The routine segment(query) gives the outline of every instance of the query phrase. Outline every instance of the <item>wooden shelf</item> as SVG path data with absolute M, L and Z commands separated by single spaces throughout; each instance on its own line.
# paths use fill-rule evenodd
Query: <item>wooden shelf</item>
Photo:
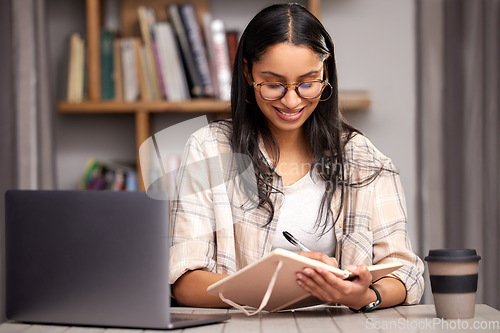
M 172 112 L 188 113 L 192 112 L 215 113 L 230 113 L 230 103 L 226 101 L 215 100 L 213 99 L 203 98 L 182 102 L 156 101 L 142 101 L 128 102 L 106 101 L 85 101 L 80 103 L 63 101 L 58 103 L 58 108 L 61 113 L 124 113 L 147 112 L 155 113 Z M 340 92 L 340 105 L 343 110 L 363 110 L 368 109 L 371 103 L 368 93 L 362 92 Z
M 155 113 L 168 112 L 192 112 L 215 113 L 230 112 L 230 102 L 209 99 L 205 99 L 195 99 L 183 102 L 155 101 L 142 101 L 128 102 L 106 101 L 86 101 L 78 103 L 72 102 L 62 101 L 58 103 L 58 108 L 60 112 L 65 113 L 124 113 L 147 112 Z
M 340 91 L 339 94 L 339 103 L 340 109 L 344 111 L 365 110 L 369 109 L 371 105 L 371 100 L 369 94 L 365 92 L 361 91 Z

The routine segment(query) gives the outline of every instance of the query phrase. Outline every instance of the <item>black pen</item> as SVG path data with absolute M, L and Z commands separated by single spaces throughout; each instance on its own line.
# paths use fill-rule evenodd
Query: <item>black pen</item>
M 304 244 L 299 241 L 292 235 L 288 232 L 287 231 L 283 231 L 283 234 L 284 236 L 289 242 L 303 251 L 312 252 L 311 250 L 307 248 Z

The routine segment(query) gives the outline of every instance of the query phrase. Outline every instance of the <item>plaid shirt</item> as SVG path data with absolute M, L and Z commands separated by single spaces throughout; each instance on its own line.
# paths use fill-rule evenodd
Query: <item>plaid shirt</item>
M 230 156 L 231 150 L 228 134 L 232 127 L 218 123 L 213 123 L 197 131 L 188 140 L 177 178 L 177 193 L 172 201 L 170 225 L 170 283 L 172 284 L 188 270 L 202 269 L 213 272 L 231 274 L 259 259 L 271 250 L 283 198 L 281 194 L 271 194 L 275 209 L 273 220 L 266 225 L 269 216 L 265 209 L 253 207 L 239 189 L 238 177 L 231 177 L 231 168 L 224 156 Z M 369 265 L 393 262 L 404 263 L 403 267 L 389 275 L 401 280 L 407 288 L 406 304 L 418 303 L 423 293 L 424 285 L 422 274 L 424 269 L 421 259 L 412 252 L 407 230 L 406 203 L 398 174 L 390 160 L 378 151 L 368 139 L 358 133 L 346 145 L 346 165 L 345 170 L 351 184 L 366 178 L 383 165 L 384 171 L 365 186 L 346 186 L 343 209 L 334 227 L 337 243 L 335 256 L 341 269 L 351 265 Z M 340 191 L 336 191 L 331 207 L 336 217 L 340 207 Z M 283 189 L 282 178 L 274 173 L 273 182 L 277 188 Z M 263 145 L 260 139 L 260 149 L 267 158 Z

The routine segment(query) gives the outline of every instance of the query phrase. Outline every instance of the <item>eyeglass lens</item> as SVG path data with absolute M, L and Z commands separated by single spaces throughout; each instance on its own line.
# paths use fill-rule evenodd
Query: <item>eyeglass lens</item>
M 278 99 L 284 96 L 287 88 L 284 84 L 278 83 L 265 83 L 261 84 L 260 91 L 263 98 L 268 99 Z M 303 98 L 314 98 L 318 96 L 321 92 L 323 86 L 322 82 L 316 81 L 309 82 L 304 82 L 298 85 L 296 90 L 299 96 Z M 294 86 L 290 86 L 291 89 Z

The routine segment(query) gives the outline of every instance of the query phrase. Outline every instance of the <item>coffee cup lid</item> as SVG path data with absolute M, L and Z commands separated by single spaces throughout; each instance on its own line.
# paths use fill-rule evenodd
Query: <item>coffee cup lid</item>
M 475 249 L 437 249 L 433 250 L 430 250 L 428 256 L 423 260 L 430 262 L 468 262 L 479 261 L 481 258 L 477 253 Z

